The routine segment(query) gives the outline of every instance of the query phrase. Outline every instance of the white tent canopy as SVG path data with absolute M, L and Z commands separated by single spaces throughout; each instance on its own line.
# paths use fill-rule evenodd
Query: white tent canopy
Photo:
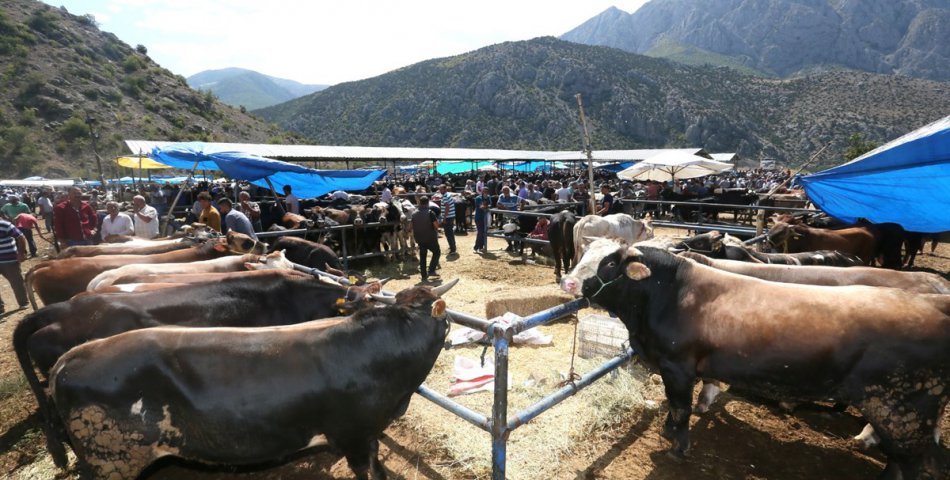
M 618 178 L 630 180 L 644 180 L 667 181 L 700 177 L 721 172 L 732 169 L 732 164 L 717 161 L 691 154 L 678 152 L 664 152 L 641 162 L 618 173 Z

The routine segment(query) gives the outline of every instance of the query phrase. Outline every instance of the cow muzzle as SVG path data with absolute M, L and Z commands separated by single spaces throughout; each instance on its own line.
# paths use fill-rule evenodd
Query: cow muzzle
M 570 276 L 566 276 L 561 279 L 560 286 L 562 290 L 578 297 L 582 296 L 581 289 L 581 282 L 574 278 Z

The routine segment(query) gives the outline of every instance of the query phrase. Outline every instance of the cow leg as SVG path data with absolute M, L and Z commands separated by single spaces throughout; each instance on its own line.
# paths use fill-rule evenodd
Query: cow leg
M 692 393 L 695 382 L 695 375 L 687 371 L 684 366 L 667 361 L 662 361 L 660 367 L 660 372 L 662 377 L 669 406 L 669 410 L 662 434 L 666 438 L 673 444 L 669 453 L 674 459 L 684 459 L 689 446 L 688 431 L 692 402 Z
M 350 440 L 340 443 L 339 447 L 347 460 L 350 467 L 358 480 L 385 480 L 387 477 L 385 470 L 378 458 L 378 440 L 374 438 L 371 440 Z
M 561 272 L 562 262 L 560 252 L 554 252 L 555 268 L 555 273 L 556 283 L 560 284 L 561 276 Z

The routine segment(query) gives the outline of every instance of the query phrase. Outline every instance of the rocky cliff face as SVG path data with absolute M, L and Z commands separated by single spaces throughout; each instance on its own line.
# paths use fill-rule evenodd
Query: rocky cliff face
M 596 149 L 679 147 L 703 147 L 711 151 L 734 152 L 751 159 L 772 158 L 797 165 L 829 142 L 828 153 L 841 150 L 849 135 L 859 132 L 880 143 L 941 117 L 950 111 L 950 84 L 857 72 L 828 72 L 784 80 L 743 75 L 728 68 L 693 67 L 604 47 L 593 47 L 548 38 L 495 45 L 454 57 L 426 61 L 370 79 L 337 85 L 309 96 L 256 112 L 266 119 L 325 144 L 358 145 L 550 149 L 579 150 L 580 140 L 575 94 L 580 93 L 593 128 Z M 823 160 L 831 164 L 840 163 L 840 158 L 830 155 Z
M 786 77 L 805 71 L 841 68 L 888 74 L 897 74 L 941 81 L 950 81 L 950 5 L 945 0 L 712 0 L 701 2 L 690 0 L 653 0 L 631 15 L 612 7 L 562 36 L 564 40 L 593 45 L 609 46 L 632 52 L 698 63 L 743 65 L 768 75 Z M 690 56 L 681 56 L 684 47 L 692 52 Z M 720 56 L 729 57 L 725 64 Z
M 114 167 L 109 160 L 120 154 L 127 154 L 123 139 L 188 140 L 255 142 L 283 139 L 281 131 L 235 108 L 222 104 L 212 95 L 190 89 L 185 80 L 154 63 L 143 46 L 132 48 L 111 34 L 99 31 L 93 17 L 72 15 L 62 8 L 53 8 L 34 0 L 4 0 L 0 5 L 0 140 L 0 177 L 8 178 L 33 174 L 51 177 L 96 177 L 94 149 L 102 156 L 107 176 Z

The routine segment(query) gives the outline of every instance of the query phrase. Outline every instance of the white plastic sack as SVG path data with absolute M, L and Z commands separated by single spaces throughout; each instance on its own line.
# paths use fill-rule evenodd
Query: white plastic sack
M 546 345 L 551 344 L 553 340 L 553 336 L 549 335 L 545 335 L 541 332 L 539 327 L 535 327 L 514 336 L 513 340 L 514 344 L 539 345 Z M 462 327 L 452 331 L 449 337 L 452 346 L 480 341 L 486 337 L 486 333 L 466 327 Z M 522 317 L 509 312 L 488 321 L 493 322 L 498 322 L 507 326 L 521 319 Z

